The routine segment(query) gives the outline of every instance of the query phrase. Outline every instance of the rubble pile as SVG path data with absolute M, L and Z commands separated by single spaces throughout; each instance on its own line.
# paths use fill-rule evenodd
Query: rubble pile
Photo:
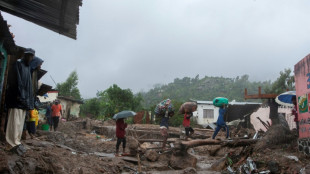
M 106 123 L 101 121 L 88 119 L 73 120 L 75 121 L 63 122 L 60 124 L 59 131 L 55 132 L 38 130 L 38 136 L 34 139 L 28 139 L 23 142 L 27 152 L 21 156 L 7 151 L 4 143 L 0 144 L 0 173 L 131 173 L 135 172 L 162 173 L 172 172 L 177 173 L 219 173 L 223 172 L 230 173 L 294 173 L 302 172 L 307 173 L 310 167 L 309 163 L 309 159 L 302 154 L 298 153 L 297 140 L 293 133 L 285 131 L 278 131 L 279 127 L 272 127 L 264 134 L 260 133 L 259 137 L 254 130 L 240 127 L 231 127 L 232 133 L 232 140 L 225 140 L 225 132 L 221 132 L 217 135 L 221 140 L 213 140 L 209 138 L 203 139 L 194 139 L 198 137 L 211 137 L 213 130 L 209 129 L 195 129 L 195 133 L 190 141 L 183 141 L 183 136 L 182 129 L 178 128 L 170 128 L 169 132 L 175 135 L 168 139 L 168 150 L 164 151 L 161 150 L 161 142 L 158 125 L 129 125 L 127 132 L 127 150 L 130 156 L 114 157 L 115 149 L 115 135 L 114 122 L 110 121 Z

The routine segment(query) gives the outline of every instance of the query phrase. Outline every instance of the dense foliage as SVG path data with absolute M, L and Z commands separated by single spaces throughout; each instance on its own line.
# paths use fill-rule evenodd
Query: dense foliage
M 69 76 L 66 80 L 66 81 L 62 83 L 58 83 L 56 87 L 56 90 L 58 90 L 60 96 L 72 97 L 72 98 L 80 100 L 81 99 L 81 95 L 79 90 L 77 86 L 78 84 L 78 76 L 76 71 L 72 71 Z
M 265 90 L 268 93 L 272 93 L 279 94 L 287 90 L 295 90 L 295 83 L 294 76 L 290 74 L 292 73 L 290 69 L 285 69 L 285 70 L 280 72 L 280 76 L 269 86 L 266 87 Z
M 142 93 L 143 101 L 144 99 L 143 105 L 146 109 L 166 98 L 181 102 L 189 101 L 190 99 L 197 100 L 203 100 L 210 101 L 217 97 L 227 97 L 230 101 L 234 100 L 239 101 L 244 101 L 244 89 L 247 88 L 249 94 L 254 94 L 258 93 L 258 87 L 262 87 L 264 93 L 272 93 L 279 94 L 288 90 L 295 90 L 294 77 L 290 69 L 286 69 L 280 72 L 280 76 L 276 81 L 272 82 L 271 81 L 255 82 L 249 81 L 249 75 L 237 76 L 236 78 L 214 77 L 206 76 L 200 79 L 198 74 L 195 78 L 185 77 L 182 79 L 176 78 L 173 82 L 166 85 L 157 85 L 152 89 L 145 93 Z
M 115 84 L 103 91 L 98 92 L 95 98 L 85 100 L 81 108 L 82 115 L 91 115 L 96 118 L 111 118 L 114 114 L 123 110 L 127 110 L 140 111 L 143 107 L 145 110 L 154 111 L 155 106 L 164 99 L 170 98 L 176 110 L 175 115 L 170 120 L 170 124 L 173 126 L 178 126 L 182 124 L 183 119 L 183 115 L 178 114 L 178 110 L 182 103 L 191 100 L 189 99 L 198 100 L 212 100 L 216 97 L 222 96 L 228 98 L 229 100 L 244 101 L 244 89 L 247 88 L 249 94 L 254 94 L 258 93 L 258 87 L 261 86 L 263 90 L 262 93 L 280 93 L 286 91 L 287 89 L 294 90 L 294 78 L 291 74 L 291 70 L 287 69 L 280 72 L 279 78 L 273 82 L 270 81 L 256 82 L 249 81 L 249 76 L 247 75 L 239 76 L 235 78 L 215 77 L 206 76 L 200 79 L 198 75 L 195 78 L 185 77 L 181 79 L 177 78 L 171 83 L 164 85 L 157 85 L 152 89 L 147 92 L 141 93 L 134 95 L 130 89 L 122 89 Z M 158 122 L 161 118 L 157 118 Z
M 130 89 L 122 89 L 116 85 L 114 84 L 109 88 L 104 91 L 98 91 L 96 97 L 88 100 L 84 100 L 85 104 L 82 105 L 81 110 L 82 115 L 92 115 L 95 117 L 104 117 L 109 118 L 113 116 L 114 114 L 124 110 L 128 110 L 137 111 L 141 110 L 141 103 L 142 97 L 139 95 L 134 95 Z
M 263 88 L 263 89 L 271 85 L 271 81 L 257 82 L 251 82 L 248 75 L 244 75 L 240 77 L 233 78 L 217 77 L 212 77 L 206 76 L 200 80 L 198 74 L 195 78 L 185 77 L 182 79 L 176 78 L 173 82 L 166 85 L 157 86 L 145 93 L 141 93 L 144 100 L 143 107 L 148 108 L 153 105 L 165 98 L 169 98 L 178 101 L 183 102 L 187 101 L 191 99 L 198 100 L 212 100 L 216 97 L 222 96 L 228 98 L 229 100 L 244 101 L 244 89 L 247 88 L 249 93 L 257 93 L 259 85 Z

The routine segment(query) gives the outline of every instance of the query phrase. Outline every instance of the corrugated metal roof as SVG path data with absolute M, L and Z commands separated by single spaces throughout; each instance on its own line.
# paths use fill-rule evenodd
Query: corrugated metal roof
M 19 17 L 51 30 L 58 33 L 74 39 L 76 39 L 76 29 L 79 22 L 79 8 L 82 4 L 82 0 L 0 0 L 0 10 Z
M 10 53 L 15 50 L 12 49 L 16 49 L 16 47 L 15 43 L 13 39 L 13 37 L 10 32 L 6 21 L 3 18 L 1 14 L 0 12 L 0 38 L 3 42 L 3 45 L 7 52 Z
M 70 101 L 75 102 L 81 104 L 85 103 L 81 100 L 74 99 L 70 97 L 60 96 L 58 96 L 58 99 L 61 99 Z

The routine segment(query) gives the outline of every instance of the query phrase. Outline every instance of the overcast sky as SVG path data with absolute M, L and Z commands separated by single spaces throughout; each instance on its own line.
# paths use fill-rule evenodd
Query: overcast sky
M 3 14 L 4 18 L 12 25 L 11 30 L 14 34 L 16 44 L 25 47 L 30 47 L 36 50 L 36 55 L 45 60 L 42 68 L 48 70 L 48 74 L 41 79 L 45 83 L 55 86 L 50 75 L 58 82 L 63 82 L 73 70 L 77 70 L 79 77 L 79 88 L 83 98 L 95 97 L 97 90 L 104 90 L 113 84 L 117 84 L 122 88 L 131 88 L 133 92 L 146 91 L 158 83 L 163 84 L 171 82 L 176 78 L 195 77 L 198 73 L 200 77 L 209 76 L 216 76 L 233 77 L 248 74 L 253 81 L 274 80 L 284 68 L 292 68 L 301 59 L 310 53 L 310 23 L 309 0 L 301 0 L 295 1 L 287 0 L 160 0 L 84 0 L 83 5 L 80 9 L 80 23 L 78 27 L 77 40 L 73 40 L 14 16 Z

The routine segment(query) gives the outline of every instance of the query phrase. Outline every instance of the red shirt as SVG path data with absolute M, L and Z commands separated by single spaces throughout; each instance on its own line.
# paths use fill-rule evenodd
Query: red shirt
M 124 138 L 125 136 L 126 131 L 125 130 L 127 127 L 127 125 L 124 121 L 124 119 L 118 119 L 116 122 L 116 137 L 119 138 Z
M 52 117 L 59 116 L 57 117 L 61 116 L 61 112 L 59 112 L 63 109 L 62 108 L 60 104 L 57 104 L 59 105 L 53 104 L 51 108 L 52 112 Z
M 184 115 L 183 126 L 186 127 L 190 127 L 190 115 L 185 113 Z

